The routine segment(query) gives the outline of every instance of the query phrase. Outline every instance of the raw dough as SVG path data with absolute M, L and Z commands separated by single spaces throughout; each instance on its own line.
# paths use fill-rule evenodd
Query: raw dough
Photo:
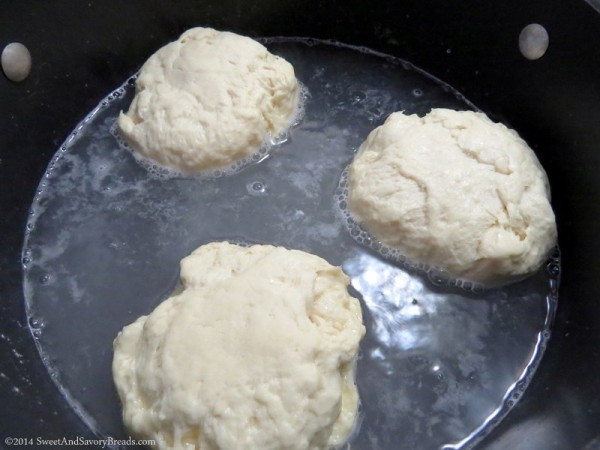
M 298 106 L 298 85 L 293 68 L 287 61 L 268 52 L 265 47 L 252 39 L 227 32 L 221 32 L 208 28 L 194 28 L 185 32 L 178 40 L 163 47 L 150 57 L 141 69 L 136 85 L 136 95 L 127 114 L 121 113 L 118 122 L 121 131 L 130 145 L 142 155 L 168 167 L 185 172 L 211 170 L 229 166 L 257 151 L 267 136 L 280 134 L 290 123 Z
M 148 316 L 143 316 L 120 332 L 114 343 L 113 377 L 123 405 L 124 423 L 139 438 L 156 439 L 159 449 L 181 449 L 185 448 L 247 450 L 322 449 L 342 444 L 352 430 L 357 411 L 358 396 L 354 382 L 355 363 L 359 342 L 365 331 L 359 302 L 347 293 L 348 279 L 341 269 L 316 256 L 299 251 L 269 246 L 244 247 L 222 242 L 202 246 L 181 261 L 182 292 L 165 300 Z
M 397 249 L 409 259 L 445 270 L 452 276 L 488 285 L 498 285 L 523 277 L 539 268 L 555 245 L 556 237 L 555 218 L 549 202 L 550 194 L 547 177 L 536 156 L 516 132 L 490 120 L 483 113 L 434 109 L 424 117 L 394 113 L 379 127 L 372 131 L 360 148 L 349 170 L 349 207 L 352 215 L 371 233 L 382 242 Z

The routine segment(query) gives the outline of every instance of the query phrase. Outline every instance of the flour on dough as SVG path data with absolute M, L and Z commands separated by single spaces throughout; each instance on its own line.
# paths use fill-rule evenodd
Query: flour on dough
M 274 450 L 324 449 L 341 445 L 351 433 L 357 413 L 358 396 L 354 380 L 355 365 L 359 342 L 365 332 L 359 301 L 347 293 L 348 278 L 342 271 L 316 256 L 304 252 L 263 245 L 246 247 L 220 242 L 202 246 L 181 261 L 182 292 L 167 299 L 152 312 L 124 328 L 114 341 L 113 377 L 123 405 L 123 419 L 128 429 L 137 437 L 156 440 L 158 449 L 198 448 L 204 450 L 223 449 Z
M 385 244 L 398 250 L 411 260 L 447 271 L 451 276 L 488 285 L 499 285 L 521 278 L 539 268 L 555 245 L 557 235 L 554 215 L 549 201 L 550 193 L 547 177 L 536 156 L 517 133 L 479 113 L 444 109 L 434 109 L 423 118 L 398 112 L 390 115 L 383 125 L 372 131 L 361 147 L 349 169 L 349 206 L 351 213 L 368 231 Z
M 293 68 L 287 61 L 268 52 L 264 46 L 252 39 L 228 32 L 221 32 L 208 28 L 194 28 L 183 33 L 179 39 L 161 48 L 143 65 L 136 83 L 136 95 L 127 113 L 121 113 L 118 122 L 119 128 L 130 145 L 141 155 L 168 167 L 185 172 L 213 170 L 227 167 L 257 151 L 267 136 L 276 135 L 285 130 L 296 113 L 299 91 Z

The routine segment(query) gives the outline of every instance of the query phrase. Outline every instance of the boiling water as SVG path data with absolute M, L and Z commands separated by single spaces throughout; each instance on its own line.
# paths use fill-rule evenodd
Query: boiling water
M 463 448 L 471 446 L 501 419 L 523 392 L 544 350 L 555 307 L 559 262 L 555 255 L 548 267 L 523 282 L 501 289 L 473 292 L 430 279 L 420 273 L 393 264 L 352 238 L 336 206 L 339 177 L 368 133 L 394 111 L 424 114 L 434 107 L 474 109 L 464 98 L 444 84 L 398 59 L 332 43 L 311 40 L 273 39 L 264 41 L 271 51 L 290 60 L 308 92 L 303 119 L 263 155 L 230 175 L 198 177 L 170 176 L 140 164 L 112 133 L 118 112 L 127 109 L 133 95 L 133 82 L 126 83 L 112 94 L 81 123 L 53 159 L 33 201 L 23 253 L 25 295 L 30 327 L 48 371 L 71 405 L 95 433 L 121 438 L 127 436 L 121 424 L 120 404 L 111 377 L 112 342 L 121 327 L 150 312 L 177 284 L 179 260 L 203 243 L 224 239 L 250 243 L 266 243 L 313 252 L 344 268 L 352 280 L 352 288 L 361 299 L 367 333 L 361 345 L 357 382 L 362 401 L 360 424 L 346 448 L 368 450 Z

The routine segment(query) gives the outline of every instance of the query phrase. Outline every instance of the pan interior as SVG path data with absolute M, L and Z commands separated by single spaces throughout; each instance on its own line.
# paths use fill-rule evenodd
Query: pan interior
M 523 392 L 543 353 L 555 308 L 559 260 L 555 257 L 533 277 L 507 288 L 475 292 L 452 287 L 397 266 L 356 243 L 348 233 L 334 201 L 340 175 L 368 133 L 394 111 L 423 114 L 435 107 L 474 109 L 457 91 L 403 61 L 360 48 L 308 39 L 264 39 L 269 50 L 290 60 L 308 92 L 304 118 L 271 150 L 269 156 L 231 175 L 205 178 L 158 175 L 141 166 L 114 136 L 114 124 L 119 111 L 127 109 L 134 93 L 132 79 L 106 98 L 75 130 L 56 155 L 43 178 L 32 205 L 23 254 L 25 296 L 30 328 L 51 377 L 74 409 L 95 433 L 125 439 L 118 398 L 111 377 L 112 341 L 123 326 L 148 313 L 176 287 L 179 260 L 203 243 L 224 239 L 249 243 L 266 243 L 310 251 L 345 269 L 362 301 L 367 334 L 362 343 L 356 378 L 362 401 L 359 425 L 348 445 L 348 449 L 459 448 L 472 445 L 506 414 Z

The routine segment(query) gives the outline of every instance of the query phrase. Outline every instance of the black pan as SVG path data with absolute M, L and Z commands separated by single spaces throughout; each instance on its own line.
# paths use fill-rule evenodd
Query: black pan
M 53 153 L 78 121 L 108 93 L 123 82 L 156 49 L 190 27 L 204 25 L 252 36 L 307 36 L 369 47 L 408 60 L 458 89 L 494 119 L 510 123 L 531 144 L 548 173 L 551 182 L 563 262 L 559 309 L 549 347 L 526 394 L 503 422 L 477 448 L 576 449 L 597 448 L 600 429 L 600 237 L 600 15 L 591 2 L 550 0 L 488 2 L 474 1 L 354 1 L 339 2 L 301 1 L 222 1 L 118 2 L 92 0 L 83 2 L 6 2 L 0 14 L 0 45 L 19 40 L 28 46 L 34 59 L 30 77 L 19 85 L 0 78 L 0 207 L 0 448 L 5 447 L 5 437 L 28 438 L 93 437 L 56 389 L 38 355 L 26 323 L 21 278 L 21 249 L 29 206 L 38 183 Z M 540 23 L 549 31 L 550 45 L 546 55 L 536 61 L 525 60 L 518 50 L 518 35 L 528 23 Z

